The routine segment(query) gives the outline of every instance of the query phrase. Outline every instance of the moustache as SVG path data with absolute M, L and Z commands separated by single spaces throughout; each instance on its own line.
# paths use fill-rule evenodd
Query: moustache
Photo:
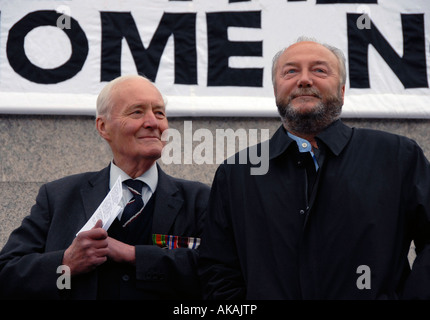
M 313 96 L 317 98 L 321 98 L 321 94 L 320 93 L 317 89 L 313 88 L 299 88 L 297 89 L 291 93 L 290 97 L 290 101 L 291 100 L 300 96 Z

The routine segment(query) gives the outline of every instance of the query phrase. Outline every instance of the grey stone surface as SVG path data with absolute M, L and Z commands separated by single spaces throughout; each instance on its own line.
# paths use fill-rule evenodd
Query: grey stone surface
M 30 208 L 35 202 L 35 198 L 41 183 L 33 182 L 0 182 L 1 201 L 0 204 L 0 248 L 2 248 L 12 230 L 21 224 L 23 217 L 29 214 Z
M 0 115 L 0 192 L 1 196 L 0 213 L 0 249 L 4 245 L 11 231 L 17 227 L 25 216 L 29 214 L 39 188 L 43 183 L 72 174 L 87 171 L 98 171 L 107 165 L 111 159 L 111 153 L 107 144 L 97 133 L 94 124 L 94 118 L 86 116 L 49 116 L 27 115 Z M 250 129 L 268 129 L 270 136 L 276 131 L 280 124 L 279 118 L 171 118 L 169 121 L 170 127 L 180 132 L 181 137 L 185 136 L 184 125 L 192 125 L 192 135 L 199 129 L 208 129 L 216 139 L 216 129 L 225 130 L 229 128 L 236 132 L 240 129 L 244 129 L 248 134 Z M 378 129 L 406 136 L 415 140 L 423 149 L 427 157 L 430 158 L 430 135 L 428 131 L 430 120 L 409 119 L 405 120 L 381 119 L 344 119 L 345 123 L 351 126 Z M 216 163 L 216 144 L 221 141 L 215 141 L 213 148 L 214 155 L 212 163 L 206 164 L 165 164 L 161 161 L 158 162 L 166 172 L 177 177 L 200 181 L 210 185 L 218 163 Z M 192 142 L 192 151 L 202 142 L 197 139 Z M 185 147 L 183 139 L 181 145 L 182 153 Z

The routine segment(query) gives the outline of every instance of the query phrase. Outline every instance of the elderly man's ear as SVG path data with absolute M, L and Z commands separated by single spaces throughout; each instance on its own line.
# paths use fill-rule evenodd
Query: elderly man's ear
M 110 136 L 108 131 L 106 127 L 108 126 L 103 118 L 104 117 L 98 117 L 96 120 L 96 128 L 100 135 L 100 136 L 104 138 L 105 140 L 110 141 Z

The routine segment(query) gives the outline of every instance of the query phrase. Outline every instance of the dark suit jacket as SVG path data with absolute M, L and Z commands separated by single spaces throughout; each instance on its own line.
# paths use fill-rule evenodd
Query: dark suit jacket
M 58 290 L 56 281 L 62 273 L 56 269 L 61 265 L 64 251 L 72 242 L 76 234 L 98 207 L 109 191 L 109 178 L 110 166 L 98 172 L 90 172 L 69 176 L 46 184 L 41 187 L 30 215 L 23 220 L 22 225 L 13 232 L 0 254 L 0 298 L 22 298 L 55 299 L 61 298 L 90 299 L 97 299 L 97 271 L 71 278 L 71 289 Z M 136 252 L 135 285 L 122 290 L 133 290 L 124 296 L 132 298 L 200 298 L 200 289 L 196 268 L 197 250 L 183 248 L 171 250 L 163 249 L 154 245 L 137 245 Z M 169 176 L 158 167 L 159 179 L 156 194 L 152 230 L 152 234 L 164 234 L 188 237 L 200 237 L 209 194 L 209 187 L 201 183 L 183 180 Z

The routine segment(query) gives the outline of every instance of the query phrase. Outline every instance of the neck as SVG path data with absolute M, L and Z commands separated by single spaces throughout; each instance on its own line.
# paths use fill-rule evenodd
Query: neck
M 128 162 L 119 160 L 115 158 L 114 157 L 113 163 L 117 166 L 122 170 L 129 176 L 134 179 L 142 175 L 155 163 L 155 159 L 145 159 L 145 161 L 142 161 L 135 163 Z

